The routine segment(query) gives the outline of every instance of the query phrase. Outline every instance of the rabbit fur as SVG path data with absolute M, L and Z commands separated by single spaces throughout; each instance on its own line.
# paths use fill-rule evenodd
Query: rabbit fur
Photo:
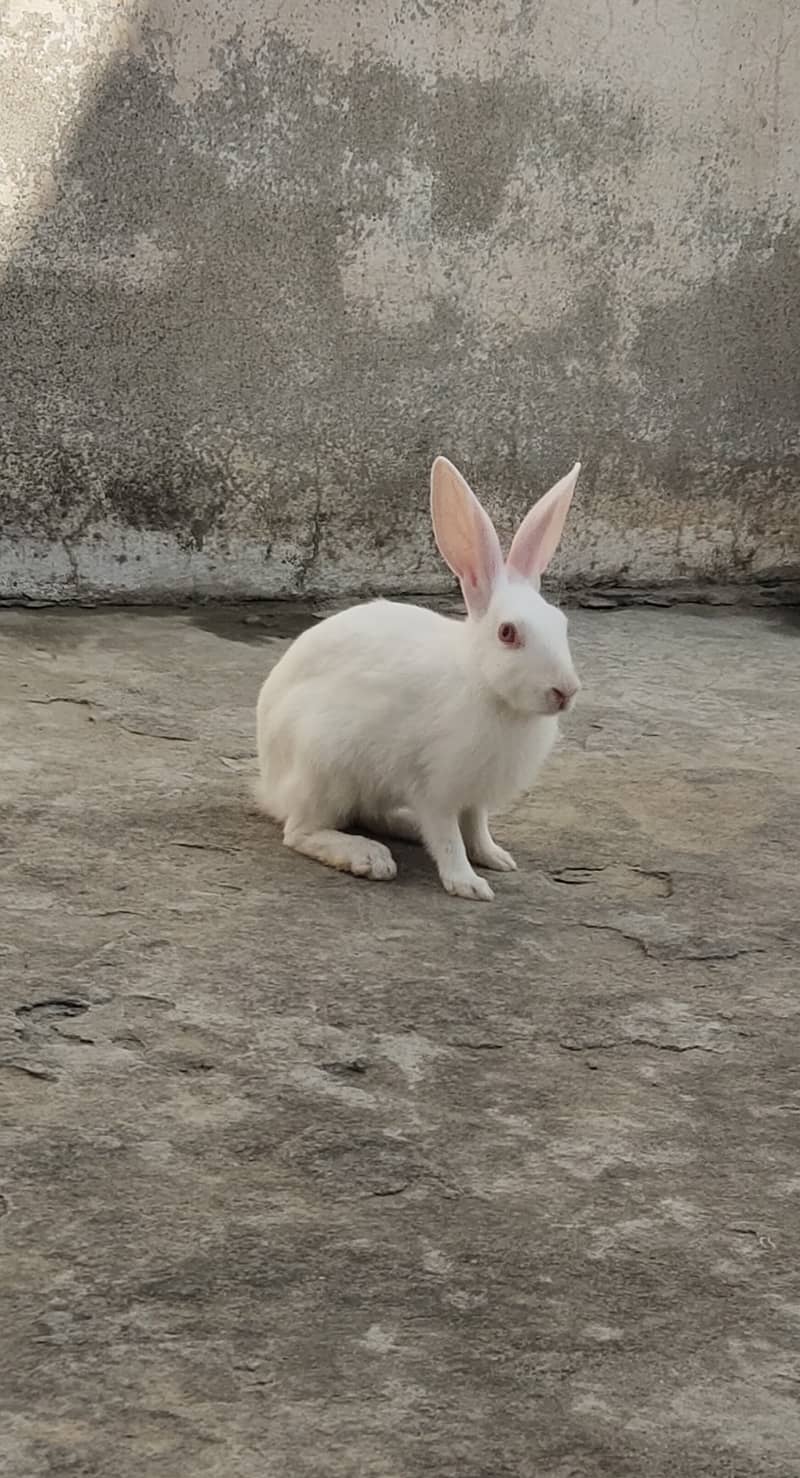
M 262 685 L 257 708 L 260 807 L 283 828 L 284 844 L 306 856 L 361 877 L 388 880 L 396 875 L 395 860 L 385 843 L 343 830 L 356 825 L 379 834 L 423 841 L 435 863 L 444 889 L 462 899 L 491 900 L 492 888 L 472 867 L 503 871 L 515 869 L 514 860 L 490 835 L 488 816 L 529 788 L 557 738 L 559 713 L 571 705 L 579 686 L 568 646 L 566 617 L 540 595 L 539 580 L 558 545 L 581 465 L 577 465 L 529 510 L 504 561 L 493 523 L 459 472 L 443 457 L 436 458 L 430 475 L 433 528 L 440 552 L 461 583 L 467 609 L 467 620 L 451 619 L 419 606 L 379 600 L 338 612 L 298 636 Z

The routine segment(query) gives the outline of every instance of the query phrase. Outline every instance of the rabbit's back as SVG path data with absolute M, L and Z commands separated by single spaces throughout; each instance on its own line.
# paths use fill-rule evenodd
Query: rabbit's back
M 272 706 L 281 696 L 300 684 L 323 683 L 345 703 L 381 697 L 385 706 L 404 705 L 408 699 L 423 699 L 451 673 L 463 643 L 463 624 L 418 606 L 380 600 L 342 610 L 303 632 L 269 673 L 260 693 L 259 708 Z

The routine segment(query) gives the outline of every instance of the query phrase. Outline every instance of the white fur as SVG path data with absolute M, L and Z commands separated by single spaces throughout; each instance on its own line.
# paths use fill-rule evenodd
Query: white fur
M 459 561 L 465 549 L 482 586 L 481 612 L 459 622 L 414 605 L 378 601 L 345 610 L 309 629 L 296 640 L 265 680 L 258 700 L 257 725 L 261 802 L 268 815 L 283 825 L 286 844 L 329 865 L 374 878 L 394 877 L 397 867 L 383 843 L 345 833 L 341 828 L 356 823 L 387 835 L 420 836 L 436 861 L 444 888 L 463 897 L 491 899 L 490 885 L 473 871 L 468 858 L 485 867 L 508 871 L 516 864 L 490 837 L 487 815 L 529 788 L 558 733 L 551 690 L 577 691 L 563 614 L 544 600 L 531 581 L 501 562 L 482 528 L 485 549 L 475 559 L 468 524 L 456 532 Z M 447 510 L 436 512 L 436 475 L 460 480 L 448 488 L 463 520 L 461 478 L 442 458 L 434 466 L 434 513 L 437 538 L 448 562 L 453 551 L 447 539 L 455 527 Z M 506 649 L 498 638 L 499 626 L 512 621 L 523 639 L 520 648 Z M 543 521 L 545 536 L 552 542 L 552 502 Z

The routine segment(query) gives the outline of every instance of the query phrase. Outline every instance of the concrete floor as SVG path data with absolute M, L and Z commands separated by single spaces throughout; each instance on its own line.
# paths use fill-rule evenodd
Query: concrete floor
M 696 609 L 576 612 L 572 644 L 587 690 L 538 792 L 495 828 L 522 868 L 498 881 L 492 906 L 448 899 L 419 851 L 399 846 L 400 876 L 394 884 L 359 883 L 290 854 L 248 806 L 256 690 L 300 612 L 0 612 L 2 882 L 0 1088 L 3 1289 L 0 1468 L 7 1478 L 76 1474 L 106 1478 L 505 1478 L 795 1478 L 800 1468 L 800 1055 L 797 1032 L 800 679 L 797 612 L 725 613 Z

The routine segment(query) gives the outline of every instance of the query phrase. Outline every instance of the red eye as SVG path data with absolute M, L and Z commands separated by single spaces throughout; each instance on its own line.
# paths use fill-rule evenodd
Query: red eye
M 503 622 L 498 629 L 498 636 L 501 643 L 511 647 L 519 645 L 519 638 L 516 626 L 510 622 Z

